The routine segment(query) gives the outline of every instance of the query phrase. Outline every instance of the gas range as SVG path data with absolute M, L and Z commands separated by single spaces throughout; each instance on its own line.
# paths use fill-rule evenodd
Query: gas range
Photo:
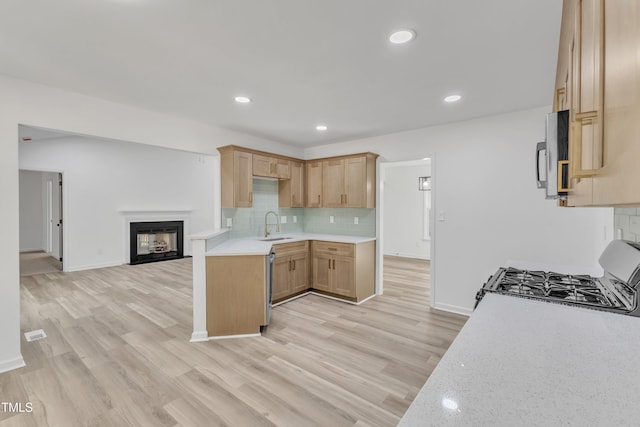
M 509 267 L 501 267 L 488 280 L 476 295 L 476 307 L 487 292 L 513 296 L 613 312 L 635 316 L 640 316 L 640 309 L 638 302 L 638 284 L 640 280 L 640 246 L 634 243 L 620 240 L 610 242 L 598 261 L 605 271 L 604 276 L 598 278 L 587 275 L 572 275 L 553 272 L 523 270 Z

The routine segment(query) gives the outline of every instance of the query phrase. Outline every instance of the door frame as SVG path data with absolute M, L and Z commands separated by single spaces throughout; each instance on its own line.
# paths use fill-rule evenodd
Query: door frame
M 435 307 L 436 285 L 436 247 L 435 243 L 436 237 L 436 229 L 435 216 L 437 199 L 436 194 L 437 183 L 436 162 L 436 157 L 435 153 L 429 153 L 416 158 L 402 161 L 382 162 L 378 162 L 378 173 L 376 221 L 376 236 L 377 240 L 376 255 L 377 259 L 376 278 L 376 295 L 382 295 L 384 291 L 383 283 L 384 271 L 384 221 L 385 217 L 384 212 L 384 180 L 388 169 L 392 167 L 396 167 L 400 164 L 415 164 L 426 159 L 430 159 L 431 165 L 431 208 L 429 212 L 430 252 L 430 306 Z
M 64 225 L 64 213 L 66 212 L 65 199 L 63 196 L 65 189 L 64 171 L 55 170 L 29 169 L 19 169 L 22 170 L 50 174 L 57 174 L 57 181 L 55 184 L 52 180 L 52 185 L 60 185 L 59 198 L 59 216 L 61 223 L 59 227 L 57 227 L 59 235 L 59 270 L 64 272 L 64 244 L 66 232 Z M 44 246 L 49 253 L 53 254 L 53 238 L 54 226 L 49 222 L 52 218 L 50 215 L 53 205 L 53 199 L 49 191 L 48 180 L 46 185 L 42 182 L 44 199 L 42 215 L 43 221 L 46 221 Z

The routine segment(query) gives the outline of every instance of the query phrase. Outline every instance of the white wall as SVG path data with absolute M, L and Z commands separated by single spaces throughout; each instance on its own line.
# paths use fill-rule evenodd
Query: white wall
M 2 201 L 0 212 L 0 223 L 5 225 L 4 245 L 0 245 L 0 372 L 22 366 L 24 362 L 20 353 L 19 228 L 18 124 L 78 133 L 117 140 L 134 142 L 212 155 L 217 155 L 216 147 L 232 144 L 270 151 L 301 158 L 304 151 L 287 145 L 171 116 L 86 96 L 46 86 L 0 75 L 0 151 L 0 197 Z M 216 216 L 214 223 L 219 224 L 220 210 L 219 189 L 216 185 L 214 199 Z M 216 165 L 216 175 L 220 171 Z
M 430 240 L 424 240 L 424 227 L 428 225 L 428 217 L 425 223 L 425 192 L 418 190 L 418 178 L 422 176 L 430 176 L 431 172 L 430 163 L 424 161 L 420 164 L 416 164 L 403 162 L 384 165 L 383 194 L 383 209 L 384 213 L 383 236 L 384 254 L 423 259 L 430 259 Z
M 598 274 L 597 259 L 607 242 L 612 240 L 613 208 L 558 208 L 554 201 L 545 200 L 542 191 L 536 188 L 534 163 L 535 143 L 544 139 L 544 119 L 549 107 L 530 110 L 378 137 L 316 147 L 306 150 L 305 157 L 311 158 L 365 151 L 381 154 L 381 163 L 432 157 L 433 206 L 436 216 L 442 213 L 446 219 L 434 223 L 432 263 L 433 297 L 437 308 L 469 313 L 473 306 L 475 293 L 496 269 L 511 259 L 554 265 Z
M 45 234 L 43 213 L 45 208 L 44 204 L 45 196 L 43 190 L 43 176 L 41 172 L 20 170 L 19 177 L 19 186 L 20 196 L 19 200 L 20 218 L 20 252 L 30 251 L 45 250 Z
M 64 271 L 70 271 L 121 264 L 123 260 L 123 248 L 128 244 L 123 233 L 123 211 L 172 211 L 189 210 L 189 232 L 205 231 L 216 228 L 214 207 L 215 185 L 218 178 L 213 156 L 199 154 L 126 142 L 108 141 L 84 137 L 69 137 L 25 142 L 21 142 L 19 148 L 19 164 L 21 169 L 60 170 L 64 172 Z M 190 246 L 185 246 L 185 253 L 190 254 Z

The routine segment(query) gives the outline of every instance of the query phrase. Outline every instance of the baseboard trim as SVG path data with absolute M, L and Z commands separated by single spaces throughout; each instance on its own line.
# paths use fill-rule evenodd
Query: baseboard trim
M 113 262 L 98 264 L 89 265 L 81 266 L 67 267 L 63 265 L 64 270 L 62 271 L 67 272 L 73 272 L 94 269 L 111 267 L 123 265 L 123 263 L 119 261 L 115 262 Z
M 433 308 L 453 313 L 462 315 L 469 316 L 473 313 L 473 309 L 469 309 L 469 308 L 451 305 L 448 304 L 436 303 L 434 307 Z
M 425 260 L 430 260 L 430 258 L 428 257 L 411 254 L 397 253 L 388 253 L 386 252 L 382 254 L 385 256 L 390 256 L 397 257 L 414 259 Z
M 26 364 L 23 358 L 20 354 L 20 357 L 13 359 L 0 362 L 0 373 L 7 372 L 16 369 L 21 368 L 26 366 Z
M 260 333 L 256 333 L 254 334 L 244 334 L 234 335 L 220 336 L 208 337 L 208 340 L 213 340 L 232 339 L 241 338 L 254 337 L 258 337 L 262 335 Z
M 207 331 L 194 331 L 190 340 L 190 342 L 204 342 L 209 340 L 208 333 Z
M 359 305 L 372 298 L 373 297 L 377 295 L 375 294 L 371 295 L 371 296 L 366 298 L 363 300 L 358 302 L 354 301 L 351 301 L 337 297 L 311 291 L 310 290 L 309 294 L 317 295 L 318 296 L 329 299 L 353 305 Z
M 287 303 L 294 300 L 305 296 L 310 294 L 312 292 L 307 291 L 307 292 L 302 293 L 294 296 L 285 300 L 281 301 L 277 302 L 279 303 L 272 304 L 272 307 L 276 307 L 283 304 Z

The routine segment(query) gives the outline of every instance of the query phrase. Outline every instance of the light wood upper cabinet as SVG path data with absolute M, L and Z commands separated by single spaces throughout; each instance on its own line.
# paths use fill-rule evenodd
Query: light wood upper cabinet
M 218 148 L 221 154 L 222 208 L 252 207 L 252 177 L 278 178 L 278 188 L 279 208 L 376 208 L 376 154 L 368 153 L 305 161 L 291 158 L 271 156 L 267 153 L 235 146 L 227 146 Z
M 640 172 L 637 163 L 640 153 L 640 95 L 640 29 L 640 8 L 635 0 L 564 0 L 563 14 L 554 100 L 554 109 L 570 109 L 569 159 L 570 185 L 567 202 L 568 206 L 627 206 L 640 205 Z
M 322 201 L 322 207 L 329 208 L 347 207 L 352 208 L 375 208 L 375 163 L 376 155 L 368 153 L 361 155 L 328 159 L 324 160 L 322 164 L 323 172 Z
M 593 181 L 594 204 L 601 206 L 640 206 L 640 169 L 638 165 L 640 157 L 640 6 L 636 0 L 607 0 L 605 4 L 605 28 L 604 125 L 603 166 Z
M 244 152 L 231 149 L 220 149 L 221 157 L 220 161 L 221 165 L 221 206 L 225 208 L 252 207 L 252 197 L 253 161 L 251 153 Z
M 308 161 L 306 164 L 306 202 L 305 206 L 309 208 L 317 208 L 322 207 L 323 172 L 323 165 L 322 161 Z
M 253 176 L 268 177 L 282 179 L 290 179 L 290 164 L 289 160 L 267 156 L 257 154 L 253 154 Z
M 303 162 L 290 161 L 290 179 L 279 180 L 278 184 L 279 192 L 279 207 L 284 208 L 300 208 L 304 207 L 305 199 L 305 166 Z
M 344 159 L 332 159 L 323 161 L 322 166 L 323 173 L 322 184 L 322 192 L 323 198 L 322 203 L 322 207 L 329 208 L 343 207 L 345 189 L 344 185 L 345 181 Z

